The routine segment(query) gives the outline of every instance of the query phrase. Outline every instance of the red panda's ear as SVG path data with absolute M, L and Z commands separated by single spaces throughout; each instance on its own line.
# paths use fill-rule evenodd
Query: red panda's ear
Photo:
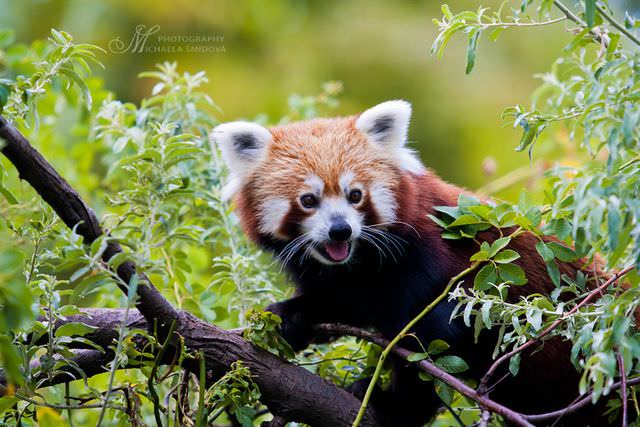
M 386 147 L 400 147 L 405 145 L 407 138 L 408 128 L 411 116 L 411 104 L 402 100 L 394 100 L 381 103 L 363 112 L 357 119 L 355 125 L 357 129 L 366 134 L 369 140 Z
M 403 100 L 394 100 L 381 103 L 363 112 L 355 121 L 355 127 L 366 136 L 369 141 L 387 150 L 390 156 L 402 170 L 417 174 L 423 173 L 425 168 L 414 152 L 406 147 L 409 123 L 411 118 L 411 104 Z
M 226 192 L 235 192 L 246 174 L 263 159 L 266 152 L 267 145 L 272 139 L 272 134 L 265 128 L 255 123 L 240 121 L 221 124 L 214 128 L 210 135 L 210 140 L 219 146 L 222 156 L 229 169 L 231 181 L 229 186 Z

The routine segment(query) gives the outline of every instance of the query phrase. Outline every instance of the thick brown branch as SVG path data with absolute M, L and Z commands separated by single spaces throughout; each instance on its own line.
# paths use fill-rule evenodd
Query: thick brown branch
M 93 210 L 89 208 L 76 191 L 67 183 L 38 151 L 34 149 L 23 135 L 0 115 L 0 137 L 3 141 L 1 152 L 11 161 L 18 171 L 20 178 L 26 180 L 53 209 L 68 227 L 74 228 L 85 240 L 88 245 L 104 233 Z M 150 282 L 145 276 L 140 274 L 140 284 L 137 289 L 138 299 L 136 306 L 149 322 L 156 319 L 160 321 L 159 326 L 167 325 L 177 315 L 176 311 L 172 306 Z M 120 286 L 124 294 L 128 292 L 126 286 L 136 272 L 135 265 L 129 261 L 125 261 L 117 268 L 117 273 L 122 282 Z M 117 243 L 111 242 L 104 252 L 102 257 L 105 262 L 123 250 Z
M 359 409 L 360 401 L 349 393 L 301 367 L 289 363 L 278 357 L 247 342 L 236 332 L 226 331 L 209 324 L 186 312 L 179 312 L 179 321 L 176 333 L 183 337 L 186 348 L 195 353 L 202 351 L 206 358 L 207 376 L 210 383 L 225 373 L 233 362 L 240 360 L 249 368 L 262 394 L 262 402 L 274 413 L 287 420 L 298 421 L 315 426 L 350 426 Z M 84 309 L 85 314 L 68 317 L 66 321 L 57 323 L 56 328 L 67 322 L 80 322 L 96 327 L 95 331 L 85 337 L 104 347 L 113 343 L 117 336 L 117 331 L 124 318 L 124 309 Z M 88 359 L 79 364 L 88 376 L 104 372 L 103 366 L 111 360 L 112 354 L 107 355 L 95 350 L 84 350 L 86 355 L 92 354 L 94 359 Z M 143 316 L 135 310 L 130 310 L 127 323 L 130 327 L 146 329 L 147 325 Z M 42 386 L 53 385 L 81 378 L 77 372 L 75 377 L 57 376 Z M 362 425 L 373 427 L 379 425 L 373 411 L 369 411 Z M 197 374 L 196 364 L 184 366 Z M 0 386 L 0 397 L 4 392 Z M 0 385 L 3 377 L 0 372 Z
M 479 404 L 484 410 L 496 413 L 518 425 L 531 425 L 527 423 L 555 419 L 573 413 L 591 404 L 591 392 L 579 397 L 570 405 L 552 412 L 537 414 L 522 414 L 505 407 L 466 385 L 463 381 L 449 374 L 424 359 L 416 364 L 419 368 L 448 384 L 457 391 Z M 66 321 L 56 324 L 56 328 L 67 322 L 82 322 L 98 328 L 89 336 L 93 342 L 105 346 L 110 345 L 117 336 L 117 330 L 124 317 L 124 309 L 85 309 L 86 314 L 69 317 Z M 316 332 L 325 336 L 329 335 L 340 336 L 347 335 L 357 337 L 384 346 L 389 342 L 379 334 L 346 325 L 336 324 L 323 324 L 315 327 Z M 93 350 L 82 350 L 76 361 L 87 377 L 104 372 L 103 366 L 111 360 L 112 355 Z M 189 327 L 203 327 L 217 334 L 224 334 L 219 339 L 239 340 L 246 344 L 240 337 L 241 331 L 224 331 L 209 325 L 185 313 L 189 317 Z M 207 366 L 220 371 L 209 373 L 212 378 L 226 370 L 226 361 L 220 361 L 212 364 L 208 357 L 217 357 L 218 352 L 207 352 Z M 146 328 L 145 320 L 138 312 L 132 311 L 129 315 L 128 327 Z M 56 376 L 52 381 L 46 381 L 42 386 L 54 385 L 83 377 L 76 371 L 69 369 L 75 377 Z M 625 379 L 613 384 L 611 389 L 615 390 L 626 385 L 627 387 L 640 384 L 640 378 Z M 406 360 L 413 352 L 397 346 L 393 352 Z M 256 380 L 262 389 L 267 383 L 278 380 L 262 374 Z M 0 371 L 0 397 L 4 392 L 2 385 L 6 384 Z M 194 338 L 185 338 L 185 344 L 194 343 Z M 269 370 L 267 362 L 259 371 L 264 372 Z M 298 385 L 298 380 L 291 384 L 294 393 Z M 348 420 L 334 425 L 350 425 Z M 369 417 L 364 425 L 373 425 Z M 305 400 L 315 398 L 312 396 L 302 396 Z M 326 393 L 322 388 L 317 391 L 322 394 Z M 280 376 L 276 370 L 272 377 Z M 220 351 L 225 351 L 226 346 L 222 345 Z M 341 410 L 340 406 L 336 406 L 336 412 Z M 287 363 L 273 357 L 281 363 Z M 283 413 L 291 413 L 284 409 Z M 301 377 L 300 381 L 307 380 Z M 190 322 L 195 322 L 194 326 Z
M 105 372 L 104 366 L 110 362 L 113 358 L 113 353 L 96 350 L 81 349 L 72 351 L 77 355 L 71 359 L 71 363 L 65 365 L 59 368 L 59 373 L 48 379 L 42 371 L 36 378 L 33 378 L 34 383 L 38 384 L 38 388 L 54 385 L 90 377 Z M 7 382 L 3 372 L 0 370 L 0 397 L 4 396 L 7 392 L 6 388 Z M 35 362 L 32 367 L 36 367 L 40 362 Z M 81 371 L 75 368 L 76 365 L 80 367 Z

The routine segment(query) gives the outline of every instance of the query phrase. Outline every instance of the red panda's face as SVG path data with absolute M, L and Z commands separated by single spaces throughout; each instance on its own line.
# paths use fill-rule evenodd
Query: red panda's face
M 275 127 L 268 130 L 257 124 L 244 122 L 232 122 L 218 126 L 212 133 L 230 170 L 230 180 L 226 192 L 234 195 L 243 226 L 248 235 L 258 242 L 263 235 L 287 243 L 279 256 L 286 263 L 296 256 L 312 257 L 324 264 L 343 264 L 349 262 L 360 240 L 365 240 L 375 246 L 388 244 L 381 233 L 396 220 L 399 181 L 403 173 L 422 173 L 424 167 L 405 146 L 407 129 L 411 112 L 410 105 L 403 101 L 390 101 L 379 105 L 355 117 L 313 120 Z

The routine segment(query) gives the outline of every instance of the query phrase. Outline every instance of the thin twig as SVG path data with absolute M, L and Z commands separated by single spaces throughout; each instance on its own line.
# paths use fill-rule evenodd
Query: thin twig
M 419 369 L 424 371 L 447 384 L 464 396 L 480 405 L 488 410 L 501 416 L 511 424 L 522 427 L 534 427 L 528 420 L 526 416 L 494 401 L 485 395 L 479 393 L 460 379 L 444 371 L 425 359 L 416 363 Z M 348 335 L 361 338 L 384 347 L 389 345 L 390 341 L 379 334 L 343 324 L 322 324 L 314 327 L 314 331 L 339 336 Z M 395 346 L 391 348 L 391 352 L 405 360 L 415 353 L 399 346 Z
M 476 24 L 483 31 L 487 29 L 491 28 L 526 27 L 537 27 L 551 25 L 564 21 L 569 18 L 565 16 L 559 16 L 561 17 L 554 18 L 544 21 L 522 22 L 495 22 Z
M 67 409 L 68 413 L 68 415 L 67 413 L 68 419 L 69 427 L 74 427 L 73 416 L 73 410 L 70 408 L 71 404 L 71 399 L 69 398 L 70 394 L 70 388 L 69 383 L 65 383 L 65 399 L 66 403 L 69 408 Z
M 593 392 L 591 391 L 586 394 L 567 407 L 554 411 L 546 413 L 531 415 L 523 415 L 526 419 L 534 422 L 557 418 L 577 411 L 586 406 L 591 404 L 592 397 Z M 626 381 L 627 387 L 640 384 L 640 376 Z M 615 390 L 622 387 L 622 382 L 618 381 L 611 386 L 609 390 Z
M 613 275 L 605 282 L 600 286 L 591 291 L 581 302 L 577 304 L 570 310 L 557 319 L 542 332 L 538 336 L 531 339 L 495 360 L 484 376 L 481 380 L 478 389 L 481 393 L 486 393 L 488 382 L 495 373 L 498 368 L 505 362 L 515 355 L 529 348 L 539 341 L 555 329 L 565 320 L 587 304 L 596 296 L 621 278 L 635 268 L 635 265 L 630 265 Z
M 622 421 L 621 423 L 622 427 L 628 427 L 628 398 L 627 381 L 624 360 L 621 353 L 619 349 L 616 352 L 616 356 L 620 375 L 621 381 L 621 387 L 622 415 Z
M 593 390 L 579 397 L 566 407 L 551 412 L 536 414 L 523 414 L 512 410 L 492 400 L 484 393 L 480 393 L 467 385 L 461 380 L 437 367 L 426 359 L 415 363 L 419 368 L 447 384 L 462 395 L 475 402 L 484 409 L 501 416 L 512 424 L 520 426 L 532 426 L 531 422 L 535 422 L 558 418 L 575 412 L 591 404 L 591 398 Z M 373 332 L 342 324 L 321 324 L 314 327 L 316 331 L 326 334 L 339 336 L 348 335 L 363 339 L 381 346 L 386 346 L 390 342 L 381 335 Z M 415 353 L 397 345 L 391 352 L 406 360 Z M 626 380 L 626 388 L 640 384 L 640 377 Z M 622 380 L 611 385 L 610 390 L 616 390 L 622 387 Z
M 474 271 L 482 262 L 476 261 L 457 275 L 451 278 L 447 285 L 439 296 L 426 306 L 420 313 L 404 326 L 400 332 L 386 345 L 379 358 L 373 375 L 367 389 L 358 413 L 351 427 L 357 427 L 361 421 L 364 415 L 377 381 L 379 378 L 385 361 L 395 345 L 427 314 L 448 295 L 452 287 L 468 274 Z
M 116 348 L 107 386 L 107 389 L 104 398 L 104 405 L 101 410 L 96 426 L 96 427 L 100 427 L 104 419 L 110 396 L 115 378 L 116 371 L 118 367 L 120 355 L 122 351 L 124 337 L 127 327 L 129 311 L 133 297 L 133 295 L 129 295 L 127 299 L 123 320 L 120 326 Z M 130 294 L 134 287 L 129 287 L 129 292 Z
M 200 427 L 204 426 L 204 412 L 206 384 L 206 372 L 205 357 L 202 351 L 198 354 L 199 366 L 199 386 L 198 403 L 198 407 L 196 417 L 196 426 Z
M 89 409 L 93 409 L 100 408 L 104 405 L 102 403 L 96 404 L 69 405 L 63 404 L 54 404 L 43 401 L 37 401 L 19 393 L 16 393 L 13 395 L 19 399 L 34 405 L 39 406 L 46 407 L 59 410 L 70 410 Z M 126 408 L 120 406 L 114 405 L 110 405 L 109 408 L 118 410 L 126 412 Z
M 580 18 L 571 11 L 568 7 L 558 0 L 554 0 L 554 4 L 557 8 L 563 12 L 568 19 L 574 22 L 583 28 L 587 28 L 587 24 Z M 589 32 L 598 43 L 605 44 L 609 44 L 602 36 L 592 29 L 590 29 Z
M 605 11 L 600 5 L 599 6 L 596 1 L 596 9 L 601 16 L 606 20 L 614 27 L 627 37 L 630 40 L 637 45 L 640 46 L 640 39 L 628 30 L 626 29 L 624 25 L 619 22 Z
M 159 397 L 155 389 L 154 381 L 156 381 L 157 371 L 161 361 L 163 359 L 164 355 L 171 344 L 177 321 L 173 320 L 170 325 L 168 333 L 165 340 L 157 354 L 147 382 L 150 396 L 153 403 L 154 415 L 157 426 L 161 427 L 163 426 L 160 412 L 160 402 Z

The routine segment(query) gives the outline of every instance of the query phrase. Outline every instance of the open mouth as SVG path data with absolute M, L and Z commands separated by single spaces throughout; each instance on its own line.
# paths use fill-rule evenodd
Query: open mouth
M 351 250 L 351 243 L 347 241 L 326 241 L 318 248 L 318 252 L 325 258 L 330 261 L 339 263 L 345 261 L 349 257 Z

